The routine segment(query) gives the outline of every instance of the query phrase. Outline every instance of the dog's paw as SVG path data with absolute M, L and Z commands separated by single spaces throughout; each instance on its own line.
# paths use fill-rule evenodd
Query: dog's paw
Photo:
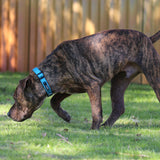
M 64 121 L 69 122 L 70 122 L 71 118 L 71 117 L 67 112 L 62 109 L 61 108 L 57 114 L 60 116 L 58 117 L 61 117 Z
M 71 116 L 66 112 L 64 117 L 62 117 L 65 121 L 69 123 L 71 119 Z
M 101 124 L 101 127 L 112 127 L 112 124 L 107 121 L 105 123 Z

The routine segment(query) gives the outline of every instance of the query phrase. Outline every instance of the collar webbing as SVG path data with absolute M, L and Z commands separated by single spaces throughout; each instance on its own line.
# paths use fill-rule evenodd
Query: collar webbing
M 34 73 L 36 74 L 44 88 L 47 94 L 47 96 L 51 96 L 53 94 L 51 89 L 46 79 L 45 78 L 43 73 L 42 73 L 36 66 L 33 70 Z

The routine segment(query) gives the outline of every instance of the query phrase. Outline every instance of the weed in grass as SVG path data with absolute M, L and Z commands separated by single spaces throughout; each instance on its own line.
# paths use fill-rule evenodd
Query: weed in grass
M 91 124 L 91 110 L 88 95 L 86 94 L 79 94 L 71 96 L 62 103 L 63 108 L 71 114 L 72 118 L 71 123 L 66 123 L 55 114 L 50 106 L 50 98 L 47 98 L 41 108 L 34 113 L 32 118 L 21 123 L 15 122 L 8 118 L 6 115 L 9 109 L 14 102 L 12 95 L 20 79 L 24 78 L 27 74 L 21 74 L 1 73 L 0 76 L 0 159 L 5 160 L 23 160 L 21 159 L 47 160 L 56 159 L 63 160 L 88 159 L 86 160 L 117 159 L 159 159 L 160 155 L 160 120 L 159 116 L 160 110 L 158 101 L 151 87 L 147 85 L 139 85 L 131 84 L 125 94 L 125 100 L 126 110 L 124 115 L 122 115 L 112 128 L 102 128 L 98 131 L 93 131 L 89 129 Z M 103 115 L 105 121 L 111 112 L 110 91 L 110 83 L 106 83 L 102 89 L 102 95 Z

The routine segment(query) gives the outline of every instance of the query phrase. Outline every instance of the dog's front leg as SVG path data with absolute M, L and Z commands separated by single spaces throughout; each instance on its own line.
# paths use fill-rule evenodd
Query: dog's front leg
M 90 86 L 87 91 L 90 99 L 92 114 L 92 124 L 91 129 L 99 129 L 100 125 L 102 121 L 102 112 L 101 97 L 101 87 L 97 84 L 93 84 L 95 85 Z
M 63 119 L 67 122 L 71 122 L 70 121 L 71 118 L 69 114 L 60 107 L 60 103 L 66 98 L 70 96 L 70 94 L 67 94 L 63 93 L 65 94 L 58 93 L 56 94 L 55 94 L 52 98 L 50 102 L 53 109 L 57 114 L 57 115 Z

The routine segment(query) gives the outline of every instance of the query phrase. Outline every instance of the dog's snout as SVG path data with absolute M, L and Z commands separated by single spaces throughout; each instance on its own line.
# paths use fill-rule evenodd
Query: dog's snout
M 8 117 L 10 117 L 10 110 L 7 114 Z

